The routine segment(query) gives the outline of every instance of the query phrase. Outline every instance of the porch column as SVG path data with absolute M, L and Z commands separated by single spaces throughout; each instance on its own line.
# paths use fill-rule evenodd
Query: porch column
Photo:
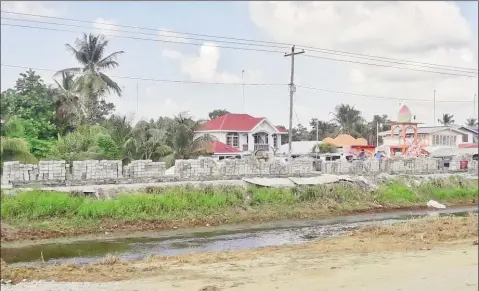
M 254 139 L 253 134 L 248 134 L 248 151 L 254 151 Z
M 268 134 L 268 142 L 270 149 L 269 147 L 269 151 L 272 151 L 272 148 L 276 147 L 274 145 L 273 135 L 272 134 Z

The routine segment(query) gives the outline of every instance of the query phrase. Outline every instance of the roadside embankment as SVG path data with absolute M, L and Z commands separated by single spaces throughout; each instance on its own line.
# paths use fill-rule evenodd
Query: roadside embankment
M 359 183 L 339 183 L 288 188 L 226 187 L 211 186 L 199 187 L 150 187 L 147 193 L 139 193 L 135 195 L 118 195 L 111 199 L 100 199 L 61 192 L 47 192 L 36 190 L 1 196 L 2 241 L 11 241 L 73 236 L 91 233 L 156 230 L 178 228 L 288 219 L 309 219 L 364 212 L 387 211 L 400 208 L 404 209 L 425 207 L 427 201 L 432 199 L 449 206 L 475 204 L 478 196 L 478 186 L 477 181 L 453 177 L 445 179 L 429 180 L 415 185 L 405 180 L 383 181 L 373 189 Z

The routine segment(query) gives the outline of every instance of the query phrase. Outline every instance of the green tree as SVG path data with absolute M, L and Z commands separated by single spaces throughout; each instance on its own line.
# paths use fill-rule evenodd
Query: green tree
M 310 139 L 312 140 L 316 140 L 316 136 L 318 133 L 318 137 L 319 141 L 320 141 L 327 137 L 331 137 L 335 136 L 338 130 L 337 126 L 334 124 L 329 122 L 321 121 L 316 118 L 312 118 L 310 121 L 310 127 L 311 125 L 312 129 L 310 132 Z M 316 126 L 318 129 L 318 131 L 316 131 Z
M 163 159 L 169 165 L 173 165 L 176 159 L 185 159 L 197 157 L 211 151 L 211 143 L 216 140 L 214 136 L 207 134 L 195 136 L 195 130 L 201 125 L 202 121 L 196 121 L 192 119 L 188 112 L 180 112 L 173 120 L 172 130 L 169 132 L 168 145 L 171 153 Z
M 364 123 L 364 120 L 362 116 L 360 111 L 355 109 L 354 107 L 346 104 L 339 104 L 335 109 L 333 121 L 339 126 L 339 133 L 349 134 L 355 137 L 361 136 L 361 132 L 358 132 L 359 128 L 358 124 Z
M 224 109 L 216 109 L 214 110 L 208 114 L 209 118 L 210 119 L 214 119 L 223 115 L 230 113 L 230 112 Z
M 75 90 L 84 97 L 84 102 L 87 113 L 87 120 L 93 123 L 100 122 L 105 115 L 114 110 L 114 104 L 104 102 L 104 98 L 107 93 L 114 92 L 116 95 L 121 96 L 122 91 L 119 85 L 103 72 L 107 70 L 118 67 L 119 63 L 116 60 L 119 55 L 125 53 L 121 51 L 114 52 L 105 57 L 105 50 L 109 43 L 102 35 L 84 34 L 82 39 L 77 39 L 74 46 L 66 44 L 67 49 L 72 53 L 82 67 L 67 68 L 59 71 L 54 75 L 59 75 L 65 73 L 71 73 L 79 76 L 75 82 Z
M 58 130 L 55 124 L 55 108 L 54 95 L 58 93 L 53 88 L 46 86 L 40 76 L 31 70 L 20 74 L 20 78 L 16 82 L 14 88 L 1 93 L 2 117 L 16 117 L 26 121 L 32 121 L 30 126 L 35 127 L 30 130 L 37 135 L 29 137 L 45 140 L 50 140 L 56 137 Z
M 37 161 L 34 155 L 30 153 L 30 144 L 25 137 L 26 136 L 24 127 L 21 120 L 17 118 L 10 118 L 2 124 L 0 140 L 0 150 L 1 162 L 6 161 L 19 161 L 23 163 L 36 163 Z
M 443 114 L 442 118 L 437 120 L 439 123 L 445 126 L 449 126 L 453 124 L 454 124 L 455 120 L 454 119 L 454 115 L 449 114 L 445 113 L 447 114 Z
M 336 152 L 336 148 L 335 146 L 328 143 L 321 143 L 314 146 L 313 147 L 311 151 L 313 153 L 334 153 Z
M 311 140 L 310 134 L 307 128 L 300 124 L 299 124 L 295 127 L 293 127 L 292 132 L 292 141 L 304 141 Z
M 132 130 L 130 138 L 125 142 L 124 146 L 129 160 L 142 159 L 148 159 L 157 160 L 171 152 L 170 148 L 167 145 L 167 131 L 161 128 L 154 127 L 154 122 L 141 121 L 136 124 Z
M 473 127 L 477 127 L 478 125 L 478 119 L 476 118 L 470 118 L 466 119 L 466 126 Z
M 92 126 L 86 125 L 82 125 L 73 132 L 69 133 L 64 136 L 59 136 L 57 142 L 51 151 L 50 159 L 62 159 L 71 162 L 77 160 L 102 159 L 120 159 L 120 153 L 119 146 L 115 143 L 113 139 L 109 134 L 107 129 L 101 126 L 96 125 Z

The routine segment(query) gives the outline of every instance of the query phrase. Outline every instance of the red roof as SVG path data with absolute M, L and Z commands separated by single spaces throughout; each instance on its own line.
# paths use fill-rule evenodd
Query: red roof
M 228 113 L 230 114 L 225 114 L 209 121 L 202 125 L 198 130 L 201 131 L 208 131 L 212 130 L 217 131 L 250 131 L 253 129 L 261 122 L 266 118 L 262 117 L 254 117 L 250 115 L 246 114 L 236 114 Z M 283 129 L 277 128 L 280 132 L 288 132 Z
M 223 143 L 218 141 L 213 141 L 211 144 L 211 153 L 236 153 L 241 152 L 240 150 L 236 148 Z

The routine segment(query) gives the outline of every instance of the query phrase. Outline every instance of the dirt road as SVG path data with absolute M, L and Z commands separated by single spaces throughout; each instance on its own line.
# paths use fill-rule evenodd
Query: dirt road
M 377 291 L 391 290 L 414 291 L 432 290 L 437 291 L 459 291 L 478 290 L 478 275 L 477 246 L 465 245 L 456 246 L 411 252 L 337 255 L 316 257 L 313 253 L 299 251 L 295 253 L 277 253 L 271 256 L 266 255 L 247 260 L 229 261 L 204 265 L 182 265 L 177 268 L 171 268 L 162 275 L 146 279 L 109 283 L 56 283 L 36 282 L 24 283 L 1 290 L 23 291 L 32 290 L 48 291 L 65 290 L 77 291 L 86 287 L 90 290 L 130 291 L 139 290 L 161 291 L 186 290 L 190 291 L 237 290 L 262 291 L 271 290 L 334 291 L 338 290 Z

